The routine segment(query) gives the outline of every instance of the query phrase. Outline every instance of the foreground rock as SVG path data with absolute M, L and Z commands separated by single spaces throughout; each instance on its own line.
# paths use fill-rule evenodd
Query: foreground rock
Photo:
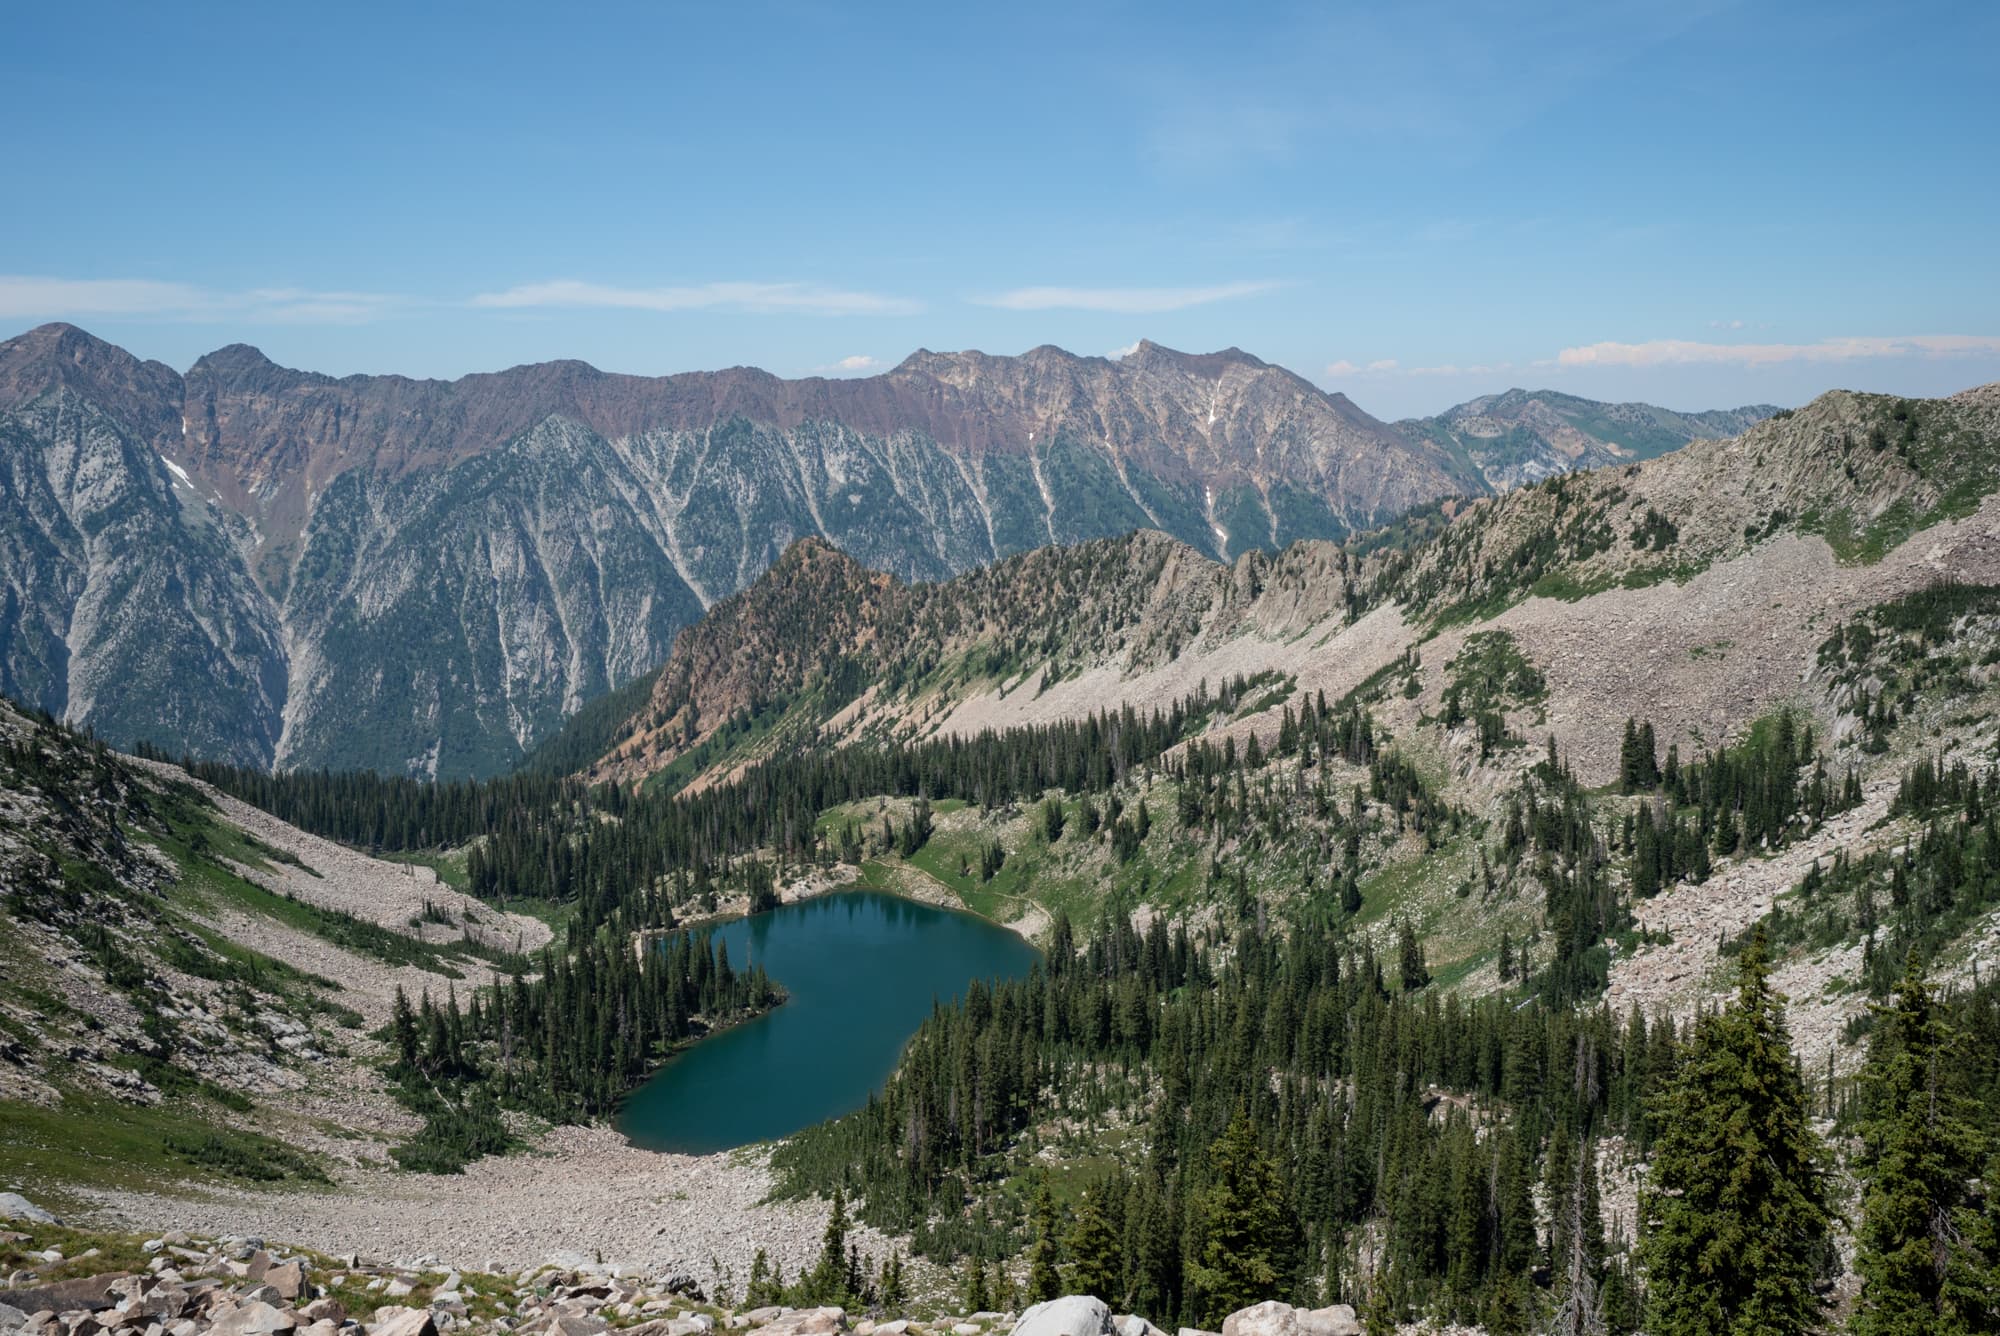
M 1300 1309 L 1278 1301 L 1267 1301 L 1231 1314 L 1224 1322 L 1221 1336 L 1362 1336 L 1364 1329 L 1352 1307 L 1342 1304 L 1311 1310 Z
M 596 1336 L 617 1326 L 640 1336 L 707 1336 L 718 1324 L 684 1266 L 652 1278 L 545 1267 L 512 1275 L 471 1275 L 440 1265 L 403 1265 L 301 1253 L 287 1256 L 256 1238 L 195 1239 L 174 1232 L 136 1246 L 148 1258 L 144 1270 L 68 1275 L 103 1254 L 98 1246 L 79 1247 L 76 1235 L 51 1229 L 42 1236 L 0 1230 L 0 1247 L 32 1264 L 0 1277 L 0 1333 L 34 1336 L 434 1336 L 453 1331 L 529 1332 L 539 1336 Z M 772 1336 L 833 1336 L 848 1329 L 841 1309 L 773 1312 Z M 130 1256 L 137 1241 L 110 1244 Z M 68 1258 L 51 1238 L 79 1250 Z M 750 1325 L 721 1309 L 734 1326 Z
M 923 1319 L 852 1313 L 840 1307 L 766 1307 L 742 1311 L 708 1302 L 685 1265 L 639 1276 L 600 1266 L 544 1266 L 514 1273 L 462 1271 L 428 1258 L 409 1265 L 285 1250 L 253 1237 L 195 1238 L 179 1232 L 151 1238 L 86 1235 L 55 1225 L 40 1225 L 16 1210 L 26 1232 L 0 1227 L 0 1336 L 463 1336 L 484 1332 L 534 1336 L 856 1336 L 1165 1336 L 1143 1316 L 1115 1314 L 1093 1296 L 1068 1296 L 1037 1304 L 1020 1314 L 988 1312 Z M 1219 1336 L 1360 1336 L 1352 1310 L 1343 1306 L 1308 1311 L 1273 1301 L 1230 1315 Z M 98 1267 L 145 1257 L 140 1270 Z
M 1103 1301 L 1091 1296 L 1068 1296 L 1039 1303 L 1027 1309 L 1013 1328 L 1012 1336 L 1117 1336 L 1111 1311 Z
M 55 1216 L 17 1193 L 0 1193 L 0 1220 L 14 1220 L 50 1225 L 62 1223 Z

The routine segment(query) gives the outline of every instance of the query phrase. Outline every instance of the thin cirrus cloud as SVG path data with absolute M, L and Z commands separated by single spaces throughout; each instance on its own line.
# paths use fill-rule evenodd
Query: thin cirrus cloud
M 560 280 L 525 285 L 472 297 L 470 306 L 493 309 L 615 309 L 666 312 L 713 310 L 758 314 L 808 314 L 834 316 L 919 314 L 923 304 L 906 298 L 792 282 L 714 282 L 697 285 L 642 288 Z
M 1015 289 L 994 296 L 974 299 L 977 305 L 1015 311 L 1074 310 L 1121 314 L 1157 314 L 1270 293 L 1284 286 L 1275 280 L 1233 282 L 1204 286 L 1174 287 L 1105 288 L 1058 286 L 1034 286 Z
M 1638 343 L 1605 342 L 1562 349 L 1554 360 L 1557 366 L 1568 368 L 1610 367 L 1637 368 L 1695 365 L 1757 367 L 1796 362 L 1841 362 L 1884 358 L 1982 356 L 2000 355 L 2000 336 L 1956 335 L 1918 335 L 1914 336 L 1830 338 L 1813 343 L 1719 343 L 1679 340 L 1656 340 Z
M 407 299 L 392 294 L 272 287 L 227 291 L 179 282 L 144 279 L 77 279 L 32 275 L 0 275 L 0 318 L 120 317 L 194 322 L 239 321 L 256 323 L 355 324 L 381 319 L 409 305 Z

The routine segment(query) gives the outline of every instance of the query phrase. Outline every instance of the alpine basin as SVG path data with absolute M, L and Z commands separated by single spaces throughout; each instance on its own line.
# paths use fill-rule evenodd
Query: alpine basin
M 723 925 L 713 932 L 737 970 L 758 964 L 790 994 L 785 1004 L 763 1016 L 701 1041 L 669 1061 L 623 1103 L 614 1125 L 633 1144 L 656 1150 L 703 1154 L 776 1138 L 859 1107 L 886 1083 L 905 1045 L 937 1002 L 958 998 L 972 981 L 1025 977 L 1040 954 L 1017 935 L 975 915 L 938 908 L 882 892 L 854 891 L 825 895 Z

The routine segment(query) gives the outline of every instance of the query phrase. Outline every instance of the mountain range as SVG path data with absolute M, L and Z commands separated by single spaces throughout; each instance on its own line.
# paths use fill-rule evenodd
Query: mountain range
M 824 746 L 884 737 L 911 740 L 1084 719 L 1095 711 L 1149 708 L 1242 678 L 1284 679 L 1338 701 L 1378 673 L 1398 673 L 1436 704 L 1458 648 L 1483 635 L 1509 636 L 1548 681 L 1547 727 L 1589 783 L 1614 777 L 1611 724 L 1628 715 L 1650 717 L 1692 749 L 1796 700 L 1815 672 L 1815 648 L 1839 619 L 1952 580 L 1976 589 L 2000 583 L 1991 521 L 1971 518 L 1999 482 L 2000 385 L 1924 402 L 1837 391 L 1724 439 L 1702 441 L 1652 461 L 1565 475 L 1342 542 L 1311 540 L 1223 563 L 1158 530 L 1027 552 L 943 582 L 909 585 L 810 539 L 680 637 L 669 659 L 616 719 L 582 715 L 545 746 L 571 770 L 592 756 L 597 777 L 712 782 L 789 742 Z M 1813 701 L 1829 718 L 1857 713 L 1849 681 L 1839 698 Z M 1244 729 L 1278 727 L 1277 703 L 1244 715 Z M 1377 710 L 1406 727 L 1400 699 Z
M 492 1258 L 471 1287 L 525 1316 L 559 1291 L 508 1281 L 555 1251 L 717 1287 L 770 1266 L 809 1276 L 821 1236 L 814 1199 L 841 1191 L 877 1254 L 905 1247 L 925 1311 L 964 1308 L 946 1222 L 1003 1221 L 1001 1202 L 1057 1171 L 1140 1175 L 1161 1136 L 1213 1144 L 1240 1104 L 1280 1128 L 1289 1091 L 1328 1123 L 1294 1130 L 1370 1164 L 1407 1136 L 1424 1156 L 1512 1145 L 1515 1205 L 1487 1207 L 1535 1273 L 1533 1185 L 1594 1173 L 1612 1274 L 1646 1254 L 1645 1196 L 1670 1169 L 1674 1073 L 1732 994 L 1770 986 L 1779 1064 L 1834 1099 L 1867 1087 L 1894 1046 L 1874 1036 L 1908 962 L 1924 960 L 1966 1034 L 2000 1033 L 1992 964 L 2000 935 L 1994 763 L 2000 692 L 2000 384 L 1930 401 L 1836 390 L 1724 439 L 1413 511 L 1382 529 L 1221 559 L 1159 528 L 1030 549 L 943 579 L 905 579 L 810 533 L 679 634 L 662 666 L 574 714 L 514 775 L 468 785 L 133 758 L 0 698 L 0 1168 L 41 1202 L 219 1239 L 294 1238 L 356 1277 L 340 1302 L 462 1304 L 458 1283 L 358 1271 L 346 1253 Z M 855 888 L 975 912 L 1045 945 L 1056 970 L 995 990 L 934 1006 L 878 1099 L 772 1147 L 666 1159 L 621 1142 L 611 1112 L 676 1049 L 773 1002 L 671 931 Z M 933 1197 L 897 1187 L 956 1108 L 1006 1117 Z M 1495 1160 L 1357 1198 L 1359 1223 L 1391 1240 L 1412 1199 L 1443 1221 L 1450 1182 L 1490 1183 Z M 49 1258 L 145 1257 L 145 1238 L 75 1233 L 8 1261 L 68 1283 Z M 1566 1164 L 1548 1099 L 1579 1099 L 1603 1134 Z M 113 428 L 59 394 L 40 427 L 59 441 Z M 985 1224 L 1000 1274 L 1051 1229 Z M 1004 1052 L 1026 1053 L 1025 1097 L 980 1102 Z M 117 474 L 73 451 L 71 492 L 114 497 Z M 821 944 L 861 991 L 881 978 L 882 957 Z M 250 523 L 204 501 L 213 545 L 239 554 Z M 107 505 L 94 531 L 146 536 L 144 507 Z M 1990 1111 L 2000 1072 L 1969 1060 L 1961 1077 Z M 1827 1163 L 1867 1174 L 1858 1138 L 1833 1135 Z M 167 592 L 192 562 L 130 568 Z M 1325 1110 L 1326 1061 L 1357 1094 Z M 1852 1257 L 1850 1225 L 1833 1221 L 1828 1258 Z M 1529 1273 L 1533 1302 L 1553 1306 L 1559 1282 Z M 671 943 L 643 969 L 632 940 Z M 1397 1052 L 1430 1050 L 1414 1077 Z
M 59 323 L 0 344 L 0 690 L 110 739 L 262 765 L 372 769 L 447 777 L 501 773 L 587 702 L 661 664 L 680 630 L 757 578 L 794 540 L 814 535 L 899 580 L 939 581 L 1017 552 L 1154 528 L 1213 560 L 1352 535 L 1447 497 L 1485 495 L 1564 470 L 1648 457 L 1705 435 L 1729 434 L 1774 411 L 1764 406 L 1695 416 L 1519 390 L 1391 426 L 1289 372 L 1236 350 L 1193 356 L 1146 343 L 1116 362 L 1042 347 L 1017 357 L 920 351 L 879 377 L 789 381 L 749 368 L 647 379 L 560 361 L 444 381 L 288 371 L 243 344 L 204 356 L 183 375 Z

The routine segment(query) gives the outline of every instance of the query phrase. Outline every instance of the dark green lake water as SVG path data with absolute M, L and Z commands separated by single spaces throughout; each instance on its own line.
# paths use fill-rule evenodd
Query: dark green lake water
M 733 968 L 758 963 L 789 992 L 789 1000 L 771 1013 L 701 1042 L 670 1061 L 625 1102 L 613 1124 L 631 1143 L 647 1148 L 690 1153 L 714 1152 L 785 1135 L 864 1105 L 869 1095 L 883 1088 L 904 1047 L 937 1001 L 957 998 L 972 980 L 1025 977 L 1040 954 L 1016 934 L 968 913 L 948 911 L 880 892 L 856 891 L 826 895 L 721 926 L 713 935 L 726 944 Z

